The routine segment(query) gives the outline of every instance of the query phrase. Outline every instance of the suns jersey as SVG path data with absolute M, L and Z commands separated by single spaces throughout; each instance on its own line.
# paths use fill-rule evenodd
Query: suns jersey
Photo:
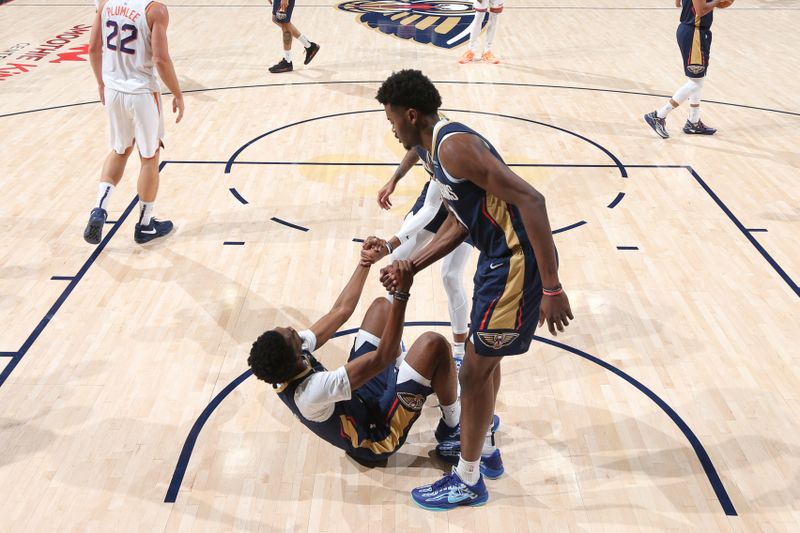
M 159 92 L 159 86 L 153 61 L 151 43 L 151 31 L 147 22 L 146 11 L 152 0 L 107 0 L 101 11 L 101 30 L 103 42 L 103 79 L 105 86 L 122 93 L 139 94 Z
M 711 26 L 713 21 L 713 10 L 702 17 L 697 17 L 692 0 L 681 0 L 681 15 L 680 20 L 681 24 L 684 24 L 708 30 Z
M 443 141 L 452 135 L 476 135 L 496 158 L 503 161 L 496 149 L 481 135 L 461 123 L 441 120 L 434 129 L 433 147 L 431 156 L 435 179 L 439 182 L 443 199 L 448 208 L 469 232 L 469 236 L 474 246 L 487 258 L 502 258 L 523 252 L 523 247 L 531 251 L 531 245 L 524 228 L 518 208 L 501 200 L 470 181 L 453 177 L 444 169 L 439 160 L 438 149 Z

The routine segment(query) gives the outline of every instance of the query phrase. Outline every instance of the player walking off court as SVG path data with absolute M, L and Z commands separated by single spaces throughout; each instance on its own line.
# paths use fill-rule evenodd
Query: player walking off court
M 100 100 L 105 106 L 108 114 L 111 151 L 104 163 L 95 207 L 91 211 L 83 237 L 89 244 L 99 244 L 107 216 L 107 204 L 121 178 L 135 141 L 138 148 L 141 164 L 137 188 L 140 204 L 140 215 L 134 231 L 134 241 L 144 243 L 167 235 L 173 228 L 172 221 L 156 219 L 153 214 L 159 183 L 159 151 L 163 144 L 164 131 L 160 89 L 156 71 L 173 96 L 173 112 L 177 112 L 176 123 L 181 121 L 184 111 L 184 101 L 167 45 L 168 10 L 163 4 L 149 0 L 109 0 L 100 3 L 91 31 L 89 48 L 90 62 L 98 84 Z

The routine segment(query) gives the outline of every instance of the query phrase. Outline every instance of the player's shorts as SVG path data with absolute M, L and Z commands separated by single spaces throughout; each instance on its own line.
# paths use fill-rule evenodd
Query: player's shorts
M 530 247 L 524 247 L 525 252 L 520 251 L 508 257 L 491 258 L 481 254 L 474 279 L 474 289 L 470 329 L 470 338 L 475 346 L 476 354 L 484 356 L 503 356 L 523 354 L 528 351 L 539 317 L 539 311 L 542 295 L 542 283 L 533 251 Z
M 477 11 L 489 11 L 493 13 L 499 13 L 503 11 L 504 4 L 504 0 L 473 0 L 473 8 Z
M 386 369 L 353 392 L 352 397 L 345 407 L 349 424 L 343 427 L 344 434 L 356 433 L 359 446 L 350 447 L 345 453 L 363 462 L 372 463 L 383 461 L 399 449 L 404 443 L 412 426 L 419 417 L 426 398 L 432 393 L 431 387 L 413 380 L 408 380 L 398 384 L 399 369 L 393 364 L 389 364 Z M 377 349 L 378 338 L 359 330 L 348 360 L 351 361 Z
M 443 202 L 436 215 L 423 229 L 435 234 L 443 224 L 447 217 L 447 210 Z M 430 181 L 427 181 L 415 203 L 407 215 L 416 214 L 424 205 Z
M 164 138 L 164 128 L 162 112 L 161 97 L 159 93 L 132 94 L 119 92 L 105 87 L 105 105 L 109 120 L 109 131 L 111 148 L 118 154 L 123 154 L 135 141 L 142 157 L 147 158 L 154 157 Z
M 686 24 L 680 24 L 676 32 L 676 36 L 681 53 L 685 75 L 691 78 L 702 78 L 706 76 L 709 65 L 711 42 L 712 44 L 712 34 L 711 30 L 699 28 Z
M 273 16 L 276 21 L 280 23 L 287 23 L 291 22 L 292 15 L 295 4 L 295 0 L 288 0 L 288 4 L 286 9 L 284 13 L 279 14 L 281 2 L 281 0 L 273 0 L 272 11 Z

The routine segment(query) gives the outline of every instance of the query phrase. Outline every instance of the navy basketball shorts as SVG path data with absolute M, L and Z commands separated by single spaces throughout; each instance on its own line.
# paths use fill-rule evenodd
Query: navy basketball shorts
M 288 0 L 288 4 L 286 10 L 283 14 L 279 14 L 281 2 L 281 0 L 273 0 L 272 11 L 273 16 L 275 20 L 279 23 L 287 23 L 291 22 L 292 15 L 295 4 L 295 0 Z M 283 16 L 283 18 L 279 17 Z
M 709 65 L 711 42 L 712 44 L 712 33 L 710 30 L 698 28 L 687 24 L 680 24 L 677 30 L 676 36 L 681 53 L 685 75 L 691 78 L 702 78 L 706 76 Z
M 474 290 L 471 316 L 470 337 L 475 347 L 476 353 L 483 356 L 502 356 L 523 354 L 528 351 L 539 317 L 539 311 L 542 295 L 542 283 L 532 249 L 524 252 L 518 252 L 508 257 L 492 258 L 481 255 L 474 279 Z

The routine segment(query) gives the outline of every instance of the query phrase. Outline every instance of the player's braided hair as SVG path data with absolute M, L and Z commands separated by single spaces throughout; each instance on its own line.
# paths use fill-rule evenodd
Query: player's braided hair
M 294 353 L 284 337 L 273 329 L 264 333 L 253 343 L 248 360 L 249 365 L 253 373 L 258 379 L 271 384 L 285 383 L 291 378 L 296 367 L 296 361 Z
M 394 73 L 386 79 L 378 91 L 376 98 L 381 104 L 415 109 L 423 114 L 435 114 L 442 105 L 441 95 L 431 81 L 419 70 L 406 69 Z

